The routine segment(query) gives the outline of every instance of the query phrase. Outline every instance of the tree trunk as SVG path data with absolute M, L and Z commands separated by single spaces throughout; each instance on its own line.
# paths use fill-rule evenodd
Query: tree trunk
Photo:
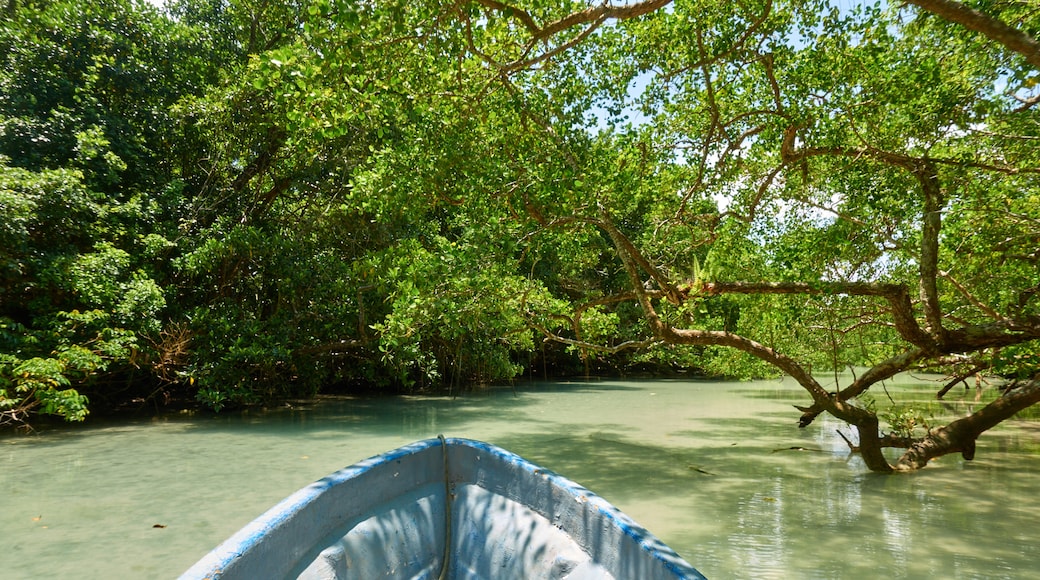
M 882 473 L 892 472 L 893 468 L 885 458 L 882 452 L 883 447 L 879 433 L 879 425 L 877 417 L 872 414 L 869 418 L 856 425 L 860 440 L 860 453 L 868 468 L 872 471 Z

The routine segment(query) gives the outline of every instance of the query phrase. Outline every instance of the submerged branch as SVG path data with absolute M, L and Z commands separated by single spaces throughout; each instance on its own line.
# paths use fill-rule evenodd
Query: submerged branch
M 936 394 L 936 399 L 941 400 L 953 387 L 969 378 L 969 377 L 974 376 L 989 366 L 988 364 L 974 366 L 968 371 L 957 375 L 939 390 Z
M 884 448 L 901 448 L 905 449 L 910 447 L 921 439 L 888 433 L 879 438 L 879 445 Z M 860 453 L 860 446 L 856 445 L 840 430 L 836 430 L 837 434 L 845 441 L 849 448 L 850 452 L 855 453 Z
M 931 459 L 959 451 L 966 460 L 974 459 L 975 452 L 975 441 L 981 434 L 1026 408 L 1040 402 L 1040 376 L 1033 379 L 1017 384 L 988 405 L 966 417 L 957 420 L 943 427 L 930 430 L 927 436 L 913 444 L 898 461 L 895 468 L 901 471 L 915 470 L 925 466 Z

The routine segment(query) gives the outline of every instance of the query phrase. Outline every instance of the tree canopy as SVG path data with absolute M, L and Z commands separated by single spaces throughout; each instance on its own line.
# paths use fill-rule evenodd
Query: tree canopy
M 178 0 L 162 11 L 126 0 L 10 2 L 0 43 L 8 49 L 0 78 L 0 237 L 0 417 L 23 421 L 33 411 L 82 419 L 89 401 L 152 401 L 188 396 L 216 408 L 308 395 L 333 387 L 454 388 L 536 372 L 678 367 L 734 377 L 785 372 L 805 388 L 801 426 L 828 412 L 855 427 L 866 464 L 876 471 L 914 470 L 946 452 L 972 457 L 977 436 L 1040 399 L 1040 130 L 1040 11 L 1030 2 L 759 0 L 646 0 L 634 3 L 320 0 L 293 2 Z M 922 434 L 885 425 L 866 400 L 870 388 L 907 369 L 948 373 L 951 385 L 982 373 L 1003 377 L 999 393 L 974 413 Z M 830 386 L 822 371 L 865 366 L 849 384 Z M 892 463 L 881 452 L 889 445 L 907 449 Z

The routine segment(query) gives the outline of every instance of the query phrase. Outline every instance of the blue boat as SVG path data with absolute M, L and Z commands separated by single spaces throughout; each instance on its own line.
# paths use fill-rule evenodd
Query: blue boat
M 474 440 L 444 437 L 420 441 L 371 458 L 334 473 L 293 494 L 228 539 L 181 576 L 182 580 L 267 578 L 485 580 L 549 578 L 562 580 L 611 579 L 651 580 L 704 578 L 695 568 L 614 506 L 577 484 L 495 446 Z

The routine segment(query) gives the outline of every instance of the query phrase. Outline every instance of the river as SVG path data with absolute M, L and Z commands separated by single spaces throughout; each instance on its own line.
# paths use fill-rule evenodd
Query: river
M 834 431 L 842 425 L 822 417 L 806 430 L 798 430 L 793 405 L 808 400 L 791 381 L 727 382 L 668 380 L 594 380 L 497 387 L 459 397 L 334 398 L 291 407 L 231 414 L 178 414 L 44 429 L 33 435 L 0 437 L 0 578 L 173 578 L 226 537 L 291 492 L 345 465 L 415 440 L 443 434 L 490 441 L 572 479 L 605 497 L 672 547 L 709 578 L 1025 578 L 1036 570 L 1036 523 L 1040 517 L 1040 424 L 1012 421 L 981 437 L 974 462 L 948 455 L 916 474 L 892 476 L 870 474 Z M 903 398 L 930 399 L 937 385 L 906 377 L 888 388 Z M 952 393 L 966 400 L 946 406 L 943 412 L 962 413 L 972 405 L 972 394 Z

